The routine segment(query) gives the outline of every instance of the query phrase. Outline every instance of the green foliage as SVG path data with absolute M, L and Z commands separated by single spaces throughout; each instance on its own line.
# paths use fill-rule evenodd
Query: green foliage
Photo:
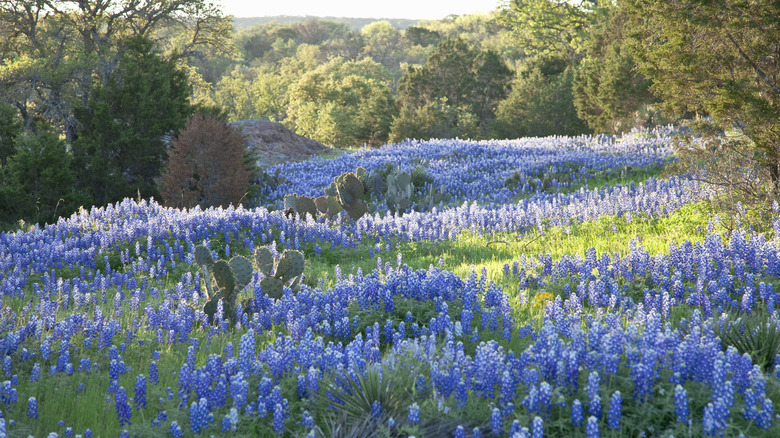
M 400 115 L 394 120 L 391 132 L 391 140 L 396 141 L 406 138 L 423 138 L 438 137 L 442 138 L 461 137 L 477 138 L 485 136 L 499 101 L 505 97 L 512 73 L 501 58 L 492 51 L 482 51 L 473 48 L 459 36 L 442 41 L 423 66 L 409 66 L 400 81 L 398 91 L 401 108 Z
M 576 135 L 584 134 L 589 132 L 587 125 L 577 116 L 572 91 L 573 71 L 571 67 L 566 67 L 565 61 L 558 58 L 543 59 L 539 58 L 518 72 L 508 97 L 499 104 L 495 121 L 491 127 L 492 135 L 497 138 L 514 138 L 527 136 Z
M 617 133 L 628 132 L 633 128 L 652 127 L 665 121 L 652 112 L 648 113 L 640 111 L 657 102 L 649 90 L 651 82 L 644 76 L 636 71 L 636 65 L 624 36 L 628 18 L 626 11 L 614 6 L 606 6 L 601 12 L 605 17 L 592 25 L 586 44 L 587 53 L 575 70 L 573 87 L 574 101 L 578 116 L 595 132 Z
M 340 59 L 335 59 L 305 74 L 291 87 L 289 95 L 288 119 L 294 126 L 297 133 L 336 147 L 355 147 L 365 144 L 379 146 L 387 140 L 392 115 L 395 111 L 395 100 L 387 85 L 389 78 L 384 68 L 379 64 L 368 59 L 344 62 Z
M 665 108 L 677 115 L 698 114 L 710 116 L 717 127 L 725 131 L 736 130 L 750 140 L 751 157 L 769 172 L 769 182 L 776 194 L 780 192 L 780 139 L 780 85 L 777 80 L 780 73 L 780 65 L 777 61 L 777 48 L 780 44 L 780 3 L 770 0 L 747 2 L 730 0 L 717 2 L 697 1 L 683 3 L 646 0 L 628 0 L 626 4 L 630 18 L 628 27 L 630 40 L 640 72 L 653 80 L 652 91 L 663 99 Z
M 15 223 L 19 220 L 41 224 L 55 222 L 58 217 L 68 216 L 76 211 L 85 199 L 74 186 L 75 178 L 70 166 L 72 158 L 65 144 L 54 131 L 44 125 L 37 127 L 38 135 L 29 132 L 15 138 L 14 151 L 0 171 L 0 196 L 3 200 L 0 204 L 0 223 Z
M 254 264 L 246 257 L 239 255 L 232 257 L 229 261 L 221 260 L 214 261 L 210 251 L 205 245 L 197 245 L 195 249 L 194 258 L 201 271 L 207 294 L 207 300 L 202 311 L 208 315 L 210 321 L 213 321 L 220 299 L 223 304 L 223 315 L 229 318 L 231 322 L 235 322 L 237 308 L 236 303 L 238 295 L 252 280 L 256 267 L 264 276 L 260 283 L 261 288 L 266 295 L 275 299 L 281 298 L 285 286 L 296 292 L 300 289 L 300 282 L 305 266 L 303 254 L 295 250 L 286 250 L 279 257 L 275 257 L 268 247 L 260 247 L 256 249 L 254 256 Z M 252 313 L 252 298 L 247 298 L 242 303 L 243 313 Z
M 127 49 L 119 59 L 117 67 L 105 83 L 96 83 L 89 98 L 88 105 L 76 109 L 76 113 L 82 124 L 78 139 L 73 143 L 74 165 L 78 172 L 78 184 L 88 191 L 97 205 L 118 201 L 127 197 L 135 197 L 139 192 L 142 197 L 158 195 L 155 181 L 161 174 L 166 158 L 166 145 L 163 137 L 177 131 L 184 126 L 192 111 L 189 101 L 191 90 L 183 72 L 177 68 L 174 61 L 165 61 L 155 50 L 151 41 L 139 37 L 127 43 Z
M 5 167 L 8 160 L 16 150 L 15 144 L 16 140 L 23 132 L 23 127 L 19 119 L 17 109 L 10 105 L 0 102 L 0 170 Z
M 736 348 L 740 353 L 749 355 L 754 364 L 758 365 L 766 372 L 770 372 L 774 366 L 776 357 L 780 352 L 780 322 L 764 311 L 757 311 L 747 315 L 722 317 L 712 322 L 713 329 L 720 339 L 724 349 L 730 347 Z

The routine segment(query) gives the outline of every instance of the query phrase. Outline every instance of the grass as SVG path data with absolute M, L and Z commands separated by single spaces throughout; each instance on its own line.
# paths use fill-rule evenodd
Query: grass
M 466 279 L 473 272 L 486 273 L 488 280 L 500 285 L 508 296 L 517 328 L 529 324 L 539 328 L 548 301 L 563 293 L 565 285 L 573 286 L 568 279 L 552 280 L 532 270 L 528 273 L 532 281 L 523 289 L 517 278 L 505 276 L 504 267 L 524 257 L 528 260 L 548 255 L 553 261 L 572 254 L 584 257 L 589 247 L 600 253 L 624 255 L 629 252 L 632 241 L 640 243 L 650 254 L 667 254 L 671 242 L 702 241 L 715 212 L 706 201 L 689 205 L 663 218 L 606 216 L 597 220 L 560 227 L 549 226 L 520 233 L 481 234 L 464 231 L 454 240 L 410 242 L 394 239 L 379 245 L 366 241 L 349 250 L 324 247 L 316 257 L 313 243 L 302 248 L 306 255 L 305 281 L 311 286 L 334 284 L 336 265 L 346 274 L 362 271 L 369 274 L 380 261 L 396 266 L 399 253 L 403 263 L 414 269 L 426 269 L 432 264 Z M 24 436 L 52 431 L 64 432 L 58 421 L 66 418 L 81 434 L 89 424 L 96 436 L 115 436 L 119 427 L 113 401 L 105 391 L 109 384 L 107 372 L 109 364 L 107 349 L 94 355 L 92 349 L 89 356 L 99 358 L 92 373 L 76 372 L 69 376 L 63 374 L 49 375 L 48 369 L 41 369 L 41 379 L 36 383 L 20 377 L 29 375 L 30 364 L 41 359 L 23 362 L 27 368 L 20 368 L 19 394 L 37 397 L 41 417 L 33 422 L 26 417 L 26 399 L 13 406 L 3 406 L 7 418 L 15 418 L 17 423 L 11 436 Z M 193 342 L 167 344 L 158 361 L 160 381 L 156 386 L 148 382 L 147 410 L 133 410 L 133 425 L 127 427 L 132 436 L 169 436 L 167 428 L 148 427 L 152 417 L 161 410 L 188 432 L 188 409 L 179 409 L 177 397 L 168 398 L 167 388 L 178 388 L 178 370 L 194 342 L 198 345 L 197 366 L 204 365 L 209 354 L 222 354 L 229 341 L 236 352 L 245 329 L 233 327 L 229 333 L 209 337 L 204 331 L 196 331 Z M 689 436 L 703 433 L 700 429 L 693 432 L 673 421 L 673 386 L 666 384 L 653 389 L 658 392 L 651 402 L 630 405 L 623 414 L 646 419 L 626 426 L 619 434 L 603 430 L 604 436 L 636 436 L 642 431 L 654 428 L 661 435 Z M 154 351 L 156 333 L 141 329 L 126 352 L 119 352 L 130 369 L 119 378 L 119 384 L 131 393 L 138 373 L 148 375 L 148 365 Z M 415 320 L 426 321 L 436 314 L 433 304 L 398 301 L 392 314 L 362 312 L 354 306 L 350 314 L 361 316 L 359 326 L 352 329 L 354 335 L 377 322 L 381 324 L 389 318 L 400 322 L 409 311 Z M 619 175 L 614 173 L 597 174 L 588 183 L 589 187 L 622 184 L 661 174 L 661 168 L 644 171 L 632 169 Z M 472 425 L 484 424 L 492 408 L 471 393 L 469 410 L 453 411 L 441 421 L 455 418 Z M 625 401 L 631 399 L 633 384 L 628 371 L 624 370 L 608 382 L 602 395 L 604 410 L 613 390 L 620 390 Z M 266 436 L 273 434 L 268 418 L 252 417 L 242 421 L 240 434 Z M 549 422 L 548 436 L 572 432 L 561 425 L 567 421 L 564 408 L 553 408 Z M 157 280 L 160 288 L 172 288 L 184 273 L 196 271 L 197 267 L 181 262 L 166 278 Z M 134 254 L 134 242 L 127 242 L 108 254 L 111 268 L 121 273 L 132 268 L 120 262 L 119 252 L 126 249 Z M 534 340 L 529 336 L 521 338 L 515 335 L 510 341 L 497 340 L 508 351 L 523 352 Z M 710 394 L 694 385 L 689 391 L 693 409 L 702 410 Z M 115 339 L 124 338 L 136 317 L 125 300 L 121 321 L 122 331 Z M 258 349 L 274 342 L 278 333 L 286 334 L 286 328 L 281 326 L 257 336 Z M 320 413 L 328 408 L 293 398 L 289 412 L 299 413 L 305 408 Z M 681 305 L 673 309 L 670 321 L 675 328 L 681 319 L 690 319 L 693 307 Z M 81 357 L 82 337 L 71 338 L 71 361 L 76 367 Z M 421 411 L 427 419 L 439 415 L 434 400 L 427 398 L 421 404 Z M 5 299 L 3 305 L 19 316 L 26 303 L 21 299 Z M 108 302 L 99 307 L 104 314 L 115 314 L 112 299 L 117 289 L 112 287 L 107 290 Z M 246 235 L 231 238 L 233 254 L 249 255 L 246 248 L 234 243 L 243 241 Z M 628 294 L 639 298 L 645 285 L 640 282 L 625 286 Z M 281 383 L 286 394 L 295 392 L 295 376 L 287 376 Z M 224 258 L 224 239 L 215 235 L 210 245 Z M 478 343 L 464 340 L 466 352 L 473 353 Z M 57 273 L 66 278 L 79 276 L 76 270 Z M 728 231 L 724 224 L 713 223 L 714 230 L 724 233 Z M 771 398 L 780 396 L 777 384 L 769 388 Z M 460 308 L 455 305 L 449 307 L 451 316 L 458 316 Z M 529 426 L 531 417 L 518 415 L 517 419 Z M 56 361 L 59 345 L 52 345 L 52 360 Z M 257 387 L 257 376 L 249 380 L 250 388 Z M 63 309 L 56 317 L 62 321 L 68 312 Z M 219 428 L 219 416 L 208 432 Z M 748 426 L 743 427 L 746 434 L 758 432 Z M 29 316 L 20 318 L 17 324 L 30 322 Z M 361 409 L 365 411 L 370 400 L 362 400 Z M 98 258 L 99 269 L 105 264 L 101 254 Z M 482 332 L 479 339 L 487 339 L 488 332 Z M 767 278 L 777 286 L 780 280 Z M 573 436 L 584 436 L 581 430 Z

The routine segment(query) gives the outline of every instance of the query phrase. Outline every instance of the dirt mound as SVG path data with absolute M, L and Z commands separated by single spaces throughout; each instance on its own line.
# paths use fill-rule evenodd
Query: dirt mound
M 230 123 L 241 131 L 249 148 L 254 149 L 258 156 L 258 165 L 264 169 L 276 164 L 292 161 L 298 161 L 306 159 L 313 155 L 327 152 L 332 149 L 314 140 L 296 134 L 280 123 L 272 122 L 267 119 L 253 119 Z

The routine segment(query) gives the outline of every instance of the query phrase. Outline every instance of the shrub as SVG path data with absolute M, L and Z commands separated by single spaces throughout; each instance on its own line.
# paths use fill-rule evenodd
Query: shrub
M 189 120 L 186 126 L 172 142 L 168 154 L 168 167 L 158 182 L 159 190 L 166 206 L 181 208 L 191 208 L 197 205 L 203 208 L 218 206 L 238 205 L 246 195 L 250 180 L 251 172 L 245 160 L 247 149 L 242 136 L 223 119 L 198 113 Z

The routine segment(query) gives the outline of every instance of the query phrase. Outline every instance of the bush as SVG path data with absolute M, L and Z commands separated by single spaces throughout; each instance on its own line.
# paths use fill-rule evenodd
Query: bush
M 168 152 L 168 166 L 158 183 L 158 188 L 166 206 L 181 208 L 191 208 L 197 205 L 203 208 L 215 206 L 239 205 L 247 193 L 252 172 L 246 160 L 247 148 L 242 136 L 223 119 L 198 113 L 189 120 L 186 126 L 172 142 Z

